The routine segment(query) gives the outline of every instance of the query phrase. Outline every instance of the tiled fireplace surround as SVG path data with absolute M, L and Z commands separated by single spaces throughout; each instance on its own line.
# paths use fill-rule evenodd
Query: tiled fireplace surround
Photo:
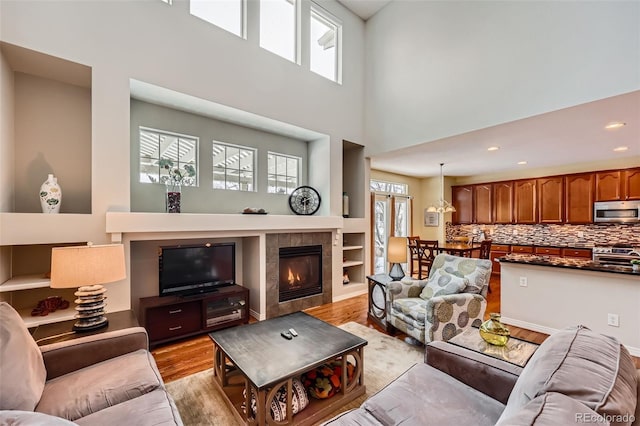
M 266 234 L 266 317 L 270 318 L 331 302 L 332 298 L 332 232 L 303 232 L 299 233 Z M 311 245 L 322 245 L 322 294 L 310 296 L 279 303 L 279 248 L 286 247 L 309 246 Z

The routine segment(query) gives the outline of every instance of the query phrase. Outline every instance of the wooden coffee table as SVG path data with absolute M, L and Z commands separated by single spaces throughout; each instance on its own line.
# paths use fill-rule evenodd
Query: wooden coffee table
M 338 360 L 342 362 L 342 384 L 347 383 L 347 359 L 356 365 L 352 381 L 332 397 L 324 400 L 310 399 L 309 406 L 295 415 L 295 425 L 309 425 L 317 422 L 340 407 L 365 393 L 363 369 L 365 340 L 302 312 L 297 312 L 272 319 L 208 333 L 214 344 L 214 382 L 226 397 L 227 403 L 241 424 L 257 425 L 276 424 L 270 413 L 269 403 L 279 388 L 285 385 L 287 390 L 287 419 L 279 424 L 293 424 L 292 405 L 292 379 L 329 361 Z M 251 388 L 257 396 L 257 412 L 255 417 L 251 411 L 245 412 L 244 407 L 250 407 Z M 283 338 L 280 333 L 293 327 L 299 335 L 290 340 Z

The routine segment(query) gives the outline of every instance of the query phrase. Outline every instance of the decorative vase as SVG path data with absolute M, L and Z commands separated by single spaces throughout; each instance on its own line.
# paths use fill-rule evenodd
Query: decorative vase
M 181 187 L 180 183 L 166 183 L 166 213 L 180 213 L 181 211 L 180 207 L 181 201 Z
M 498 346 L 505 346 L 510 336 L 510 331 L 500 320 L 501 316 L 500 313 L 490 313 L 490 319 L 481 324 L 479 331 L 480 335 L 487 343 Z
M 43 213 L 56 214 L 60 212 L 60 210 L 62 195 L 61 189 L 57 182 L 57 178 L 52 174 L 48 174 L 48 178 L 41 186 L 39 195 L 40 195 L 41 208 Z
M 344 218 L 348 218 L 349 216 L 349 197 L 346 192 L 343 192 L 343 206 L 342 204 L 343 216 Z

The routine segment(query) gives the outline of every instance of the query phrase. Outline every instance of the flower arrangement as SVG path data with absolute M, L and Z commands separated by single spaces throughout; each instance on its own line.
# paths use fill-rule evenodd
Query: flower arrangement
M 174 166 L 174 162 L 169 159 L 159 159 L 159 166 L 167 170 L 168 170 L 168 176 L 163 176 L 159 179 L 168 186 L 189 185 L 193 185 L 195 182 L 196 171 L 194 166 L 190 164 L 183 165 L 182 169 Z

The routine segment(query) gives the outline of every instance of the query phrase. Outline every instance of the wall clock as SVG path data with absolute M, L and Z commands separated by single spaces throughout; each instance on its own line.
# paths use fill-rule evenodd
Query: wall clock
M 317 190 L 309 186 L 300 186 L 291 193 L 289 197 L 289 206 L 293 212 L 299 215 L 312 215 L 317 212 L 320 206 L 321 199 Z

